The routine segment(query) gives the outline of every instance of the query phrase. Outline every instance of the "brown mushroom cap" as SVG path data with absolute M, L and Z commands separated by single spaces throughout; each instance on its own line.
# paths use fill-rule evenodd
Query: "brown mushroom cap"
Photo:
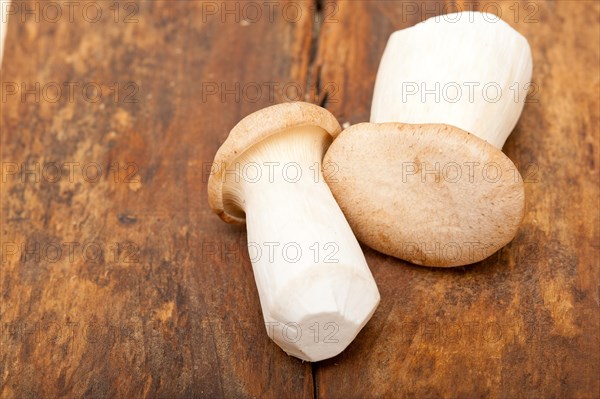
M 245 218 L 241 218 L 229 212 L 223 200 L 223 184 L 225 180 L 225 172 L 236 160 L 255 145 L 268 137 L 285 131 L 291 128 L 303 126 L 316 126 L 321 128 L 333 138 L 340 134 L 341 128 L 337 120 L 330 112 L 323 108 L 313 104 L 302 102 L 292 102 L 271 106 L 250 114 L 241 120 L 230 132 L 226 140 L 216 153 L 213 163 L 213 170 L 209 176 L 208 187 L 208 194 L 209 204 L 215 213 L 228 223 L 239 224 L 245 223 Z
M 324 174 L 330 188 L 358 239 L 378 251 L 418 264 L 443 267 L 465 265 L 485 259 L 512 240 L 523 218 L 524 206 L 524 189 L 521 177 L 512 161 L 498 149 L 481 139 L 453 126 L 438 124 L 415 125 L 396 123 L 361 123 L 344 130 L 328 149 L 322 165 L 331 172 Z

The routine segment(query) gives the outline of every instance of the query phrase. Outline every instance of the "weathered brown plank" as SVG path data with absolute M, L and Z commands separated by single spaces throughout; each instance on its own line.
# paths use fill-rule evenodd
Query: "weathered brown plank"
M 526 106 L 522 118 L 503 150 L 518 164 L 526 182 L 527 211 L 523 225 L 514 242 L 481 264 L 454 270 L 440 270 L 416 267 L 366 249 L 366 253 L 381 292 L 381 304 L 370 323 L 345 353 L 318 366 L 316 380 L 319 397 L 331 397 L 568 397 L 591 398 L 600 395 L 598 334 L 599 168 L 599 6 L 597 2 L 544 1 L 518 2 L 498 2 L 503 18 L 530 40 L 534 59 L 534 80 L 540 89 Z M 340 120 L 354 123 L 368 120 L 373 85 L 379 61 L 389 34 L 443 11 L 444 2 L 338 1 L 335 5 L 337 22 L 323 25 L 317 62 L 321 67 L 321 82 L 338 82 L 337 101 L 326 105 Z M 459 3 L 460 9 L 469 9 L 468 3 Z
M 306 88 L 312 19 L 308 2 L 278 2 L 269 9 L 259 3 L 260 17 L 241 2 L 139 1 L 120 3 L 116 22 L 113 2 L 92 2 L 104 12 L 98 24 L 81 17 L 82 2 L 71 23 L 64 2 L 62 17 L 53 23 L 54 13 L 42 18 L 11 16 L 1 79 L 7 99 L 1 103 L 1 157 L 4 170 L 1 191 L 2 244 L 0 321 L 2 328 L 0 367 L 1 397 L 313 397 L 311 365 L 287 357 L 266 335 L 250 264 L 246 254 L 244 229 L 227 226 L 209 211 L 206 196 L 206 168 L 231 127 L 243 116 L 264 106 L 294 98 L 294 87 Z M 104 98 L 95 103 L 80 92 L 87 82 L 101 86 Z M 51 83 L 65 88 L 67 82 L 78 83 L 73 100 L 65 92 L 55 103 Z M 39 81 L 41 96 L 12 94 L 11 84 L 33 86 Z M 39 176 L 12 174 L 13 165 L 20 168 L 40 166 Z M 50 162 L 66 166 L 57 182 Z M 18 7 L 43 7 L 43 2 L 32 1 Z M 69 179 L 68 161 L 79 163 Z M 98 168 L 103 174 L 97 181 L 92 181 Z M 70 260 L 68 242 L 75 246 Z M 104 256 L 94 261 L 97 248 Z M 55 255 L 57 245 L 63 254 Z
M 295 87 L 304 88 L 309 61 L 311 18 L 308 4 L 302 4 L 303 16 L 296 22 L 293 6 L 269 19 L 265 5 L 257 23 L 236 21 L 248 8 L 222 16 L 222 3 L 178 2 L 138 2 L 137 23 L 125 24 L 125 3 L 115 24 L 113 11 L 104 6 L 106 19 L 94 25 L 77 16 L 72 24 L 64 17 L 57 23 L 11 20 L 4 67 L 0 81 L 31 84 L 100 83 L 106 98 L 96 104 L 76 93 L 73 103 L 65 93 L 58 102 L 12 94 L 0 102 L 1 210 L 1 241 L 0 368 L 2 397 L 55 396 L 313 396 L 310 367 L 286 356 L 266 338 L 242 230 L 225 225 L 207 211 L 204 167 L 239 117 L 269 104 L 295 98 Z M 364 332 L 343 355 L 318 365 L 318 393 L 325 397 L 403 396 L 594 397 L 598 392 L 598 77 L 598 6 L 590 2 L 534 3 L 534 9 L 519 5 L 519 21 L 515 21 L 513 2 L 502 3 L 503 18 L 525 34 L 533 45 L 538 103 L 528 103 L 522 120 L 504 149 L 527 177 L 528 212 L 521 233 L 511 245 L 480 265 L 450 272 L 418 268 L 365 249 L 382 294 L 381 306 Z M 425 18 L 438 3 L 406 2 L 355 2 L 323 3 L 323 28 L 319 45 L 320 88 L 330 93 L 326 106 L 344 122 L 367 121 L 376 69 L 389 33 Z M 53 168 L 37 182 L 10 174 L 12 165 L 46 165 L 50 162 L 92 165 L 85 176 L 78 168 L 69 182 L 67 168 L 59 182 L 51 182 Z M 128 171 L 121 170 L 116 179 L 111 164 L 135 163 L 140 182 L 127 180 Z M 87 182 L 95 167 L 96 162 L 105 175 L 97 182 Z M 241 96 L 229 93 L 221 101 L 221 82 Z M 63 249 L 59 260 L 53 262 L 55 243 Z M 92 260 L 98 246 L 105 252 L 103 260 Z M 78 243 L 71 261 L 67 251 L 70 242 Z M 136 103 L 125 102 L 137 86 Z M 523 22 L 532 10 L 537 23 Z M 22 243 L 35 253 L 24 254 Z M 206 94 L 217 83 L 217 94 Z M 257 98 L 255 83 L 263 89 Z M 116 100 L 114 82 L 120 83 Z

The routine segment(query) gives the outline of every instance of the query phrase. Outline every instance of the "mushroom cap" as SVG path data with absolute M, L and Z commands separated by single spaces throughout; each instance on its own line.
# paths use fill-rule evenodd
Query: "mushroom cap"
M 512 240 L 522 220 L 524 211 L 524 189 L 522 179 L 513 162 L 499 150 L 485 141 L 456 127 L 442 124 L 417 125 L 396 123 L 361 123 L 344 130 L 328 149 L 322 165 L 336 172 L 325 174 L 325 179 L 358 239 L 378 251 L 421 265 L 444 267 L 472 264 L 486 258 Z
M 223 185 L 225 181 L 225 172 L 236 160 L 256 144 L 269 137 L 292 128 L 303 126 L 318 126 L 334 138 L 341 132 L 341 128 L 336 118 L 327 110 L 316 105 L 304 102 L 291 102 L 270 106 L 246 116 L 231 130 L 226 140 L 216 153 L 213 163 L 213 167 L 208 182 L 208 196 L 209 204 L 213 211 L 226 222 L 236 224 L 245 224 L 245 218 L 241 218 L 229 212 L 223 200 Z

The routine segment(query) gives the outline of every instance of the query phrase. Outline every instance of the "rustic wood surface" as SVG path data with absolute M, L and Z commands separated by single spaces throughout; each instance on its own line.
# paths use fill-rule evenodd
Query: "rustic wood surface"
M 513 243 L 480 264 L 448 271 L 417 267 L 364 248 L 381 293 L 381 304 L 373 318 L 349 348 L 338 357 L 312 365 L 286 356 L 266 335 L 246 246 L 244 229 L 223 224 L 207 207 L 206 185 L 211 159 L 233 125 L 242 117 L 265 106 L 288 100 L 303 99 L 325 105 L 342 122 L 366 122 L 378 63 L 390 33 L 433 15 L 453 11 L 444 2 L 360 1 L 289 1 L 269 3 L 219 2 L 182 1 L 90 2 L 75 8 L 71 19 L 64 1 L 60 18 L 38 1 L 20 2 L 10 21 L 1 78 L 2 96 L 0 103 L 1 211 L 0 396 L 8 398 L 39 397 L 404 397 L 595 398 L 599 396 L 599 230 L 600 5 L 593 1 L 496 2 L 484 10 L 499 14 L 529 39 L 533 52 L 536 87 L 504 151 L 518 165 L 526 181 L 526 218 Z M 23 10 L 40 7 L 38 20 Z M 98 9 L 103 12 L 99 22 L 92 22 Z M 473 2 L 455 3 L 466 10 Z

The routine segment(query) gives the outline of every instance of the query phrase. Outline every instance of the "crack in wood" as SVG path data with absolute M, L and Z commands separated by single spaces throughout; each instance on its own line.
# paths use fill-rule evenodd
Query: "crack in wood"
M 326 91 L 322 92 L 321 81 L 321 65 L 318 59 L 320 41 L 324 15 L 323 8 L 323 0 L 314 0 L 310 10 L 313 11 L 313 19 L 310 52 L 308 66 L 306 100 L 322 107 L 326 107 L 328 97 L 328 93 Z
M 318 386 L 317 374 L 318 364 L 314 362 L 312 363 L 311 364 L 311 370 L 313 385 L 313 397 L 314 399 L 318 399 L 319 395 Z
M 313 18 L 312 31 L 307 78 L 307 96 L 311 96 L 308 100 L 326 109 L 328 95 L 327 91 L 321 93 L 321 68 L 322 66 L 318 60 L 319 48 L 324 17 L 323 8 L 323 4 L 324 0 L 314 0 L 311 7 L 314 11 Z M 318 399 L 319 395 L 317 374 L 318 368 L 318 364 L 313 362 L 311 365 L 311 372 L 313 387 L 313 398 Z

